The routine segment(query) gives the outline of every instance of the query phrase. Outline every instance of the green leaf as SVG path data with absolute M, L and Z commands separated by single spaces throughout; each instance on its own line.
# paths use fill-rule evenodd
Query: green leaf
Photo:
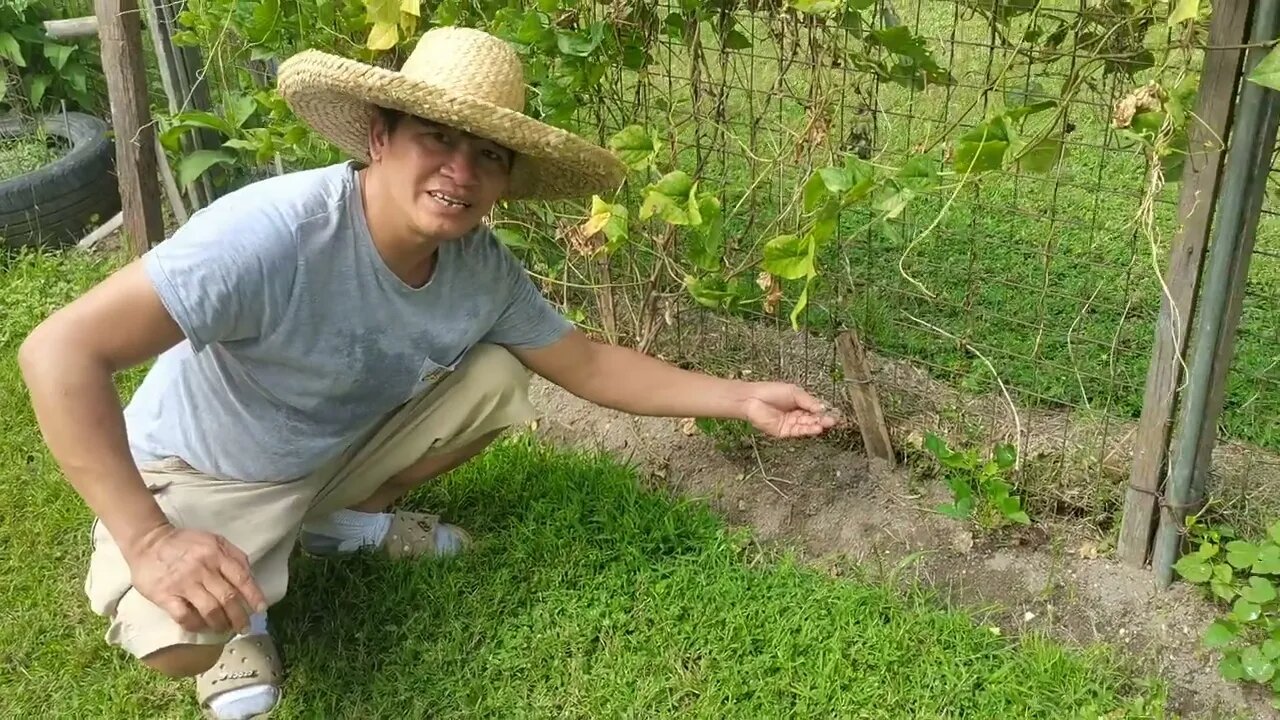
M 698 303 L 713 309 L 726 309 L 736 304 L 738 297 L 736 293 L 714 287 L 712 282 L 690 276 L 685 278 L 685 288 Z
M 1008 515 L 1008 518 L 1013 521 L 1025 525 L 1031 525 L 1031 520 L 1025 511 L 1020 511 Z
M 957 172 L 965 174 L 973 174 L 996 170 L 1002 167 L 1004 155 L 1009 146 L 1009 142 L 995 141 L 986 142 L 958 142 L 954 155 L 954 167 Z
M 1220 649 L 1228 646 L 1235 640 L 1238 634 L 1238 629 L 1235 624 L 1225 620 L 1217 620 L 1208 627 L 1203 637 L 1203 644 L 1210 649 Z
M 493 235 L 507 247 L 513 249 L 530 249 L 532 246 L 522 233 L 512 228 L 493 228 Z
M 1008 469 L 1013 467 L 1016 463 L 1016 449 L 1012 444 L 1006 443 L 1001 443 L 996 446 L 995 451 L 995 458 L 998 467 L 1002 469 Z
M 14 36 L 8 32 L 0 31 L 0 57 L 7 58 L 17 66 L 21 68 L 27 66 L 26 61 L 21 51 L 21 47 Z
M 1241 597 L 1253 603 L 1260 605 L 1264 605 L 1276 599 L 1277 592 L 1273 584 L 1264 577 L 1254 576 L 1249 579 L 1249 584 L 1239 590 Z
M 1257 682 L 1264 683 L 1269 682 L 1275 674 L 1276 668 L 1275 663 L 1264 655 L 1260 648 L 1255 645 L 1244 649 L 1240 657 L 1246 676 Z
M 749 38 L 737 29 L 733 29 L 725 36 L 723 45 L 726 49 L 735 50 L 742 50 L 752 47 L 752 43 Z
M 903 187 L 916 191 L 928 190 L 937 186 L 937 170 L 934 162 L 929 156 L 921 154 L 910 158 L 897 173 L 896 178 Z
M 780 235 L 768 241 L 764 246 L 762 266 L 767 272 L 784 279 L 795 280 L 815 274 L 814 259 L 814 245 L 810 236 Z
M 603 39 L 604 23 L 595 21 L 591 26 L 589 32 L 581 30 L 574 32 L 557 31 L 556 35 L 557 47 L 562 54 L 580 57 L 587 57 L 598 48 Z
M 723 219 L 719 200 L 713 196 L 704 195 L 697 199 L 696 205 L 691 201 L 691 208 L 696 206 L 701 221 L 693 235 L 690 247 L 689 258 L 697 267 L 712 273 L 721 268 L 724 252 L 722 243 L 723 237 Z
M 1212 576 L 1212 570 L 1211 565 L 1195 554 L 1183 555 L 1173 567 L 1181 576 L 1190 582 L 1197 584 L 1207 582 Z
M 1253 544 L 1243 541 L 1238 540 L 1227 543 L 1226 548 L 1228 553 L 1227 560 L 1233 567 L 1240 569 L 1245 569 L 1250 567 L 1259 559 L 1259 549 Z
M 968 517 L 971 511 L 971 502 L 965 504 L 962 500 L 957 502 L 945 504 L 937 506 L 936 510 L 942 514 L 953 518 L 962 520 Z
M 1060 135 L 1055 134 L 1043 138 L 1027 149 L 1023 151 L 1017 162 L 1018 171 L 1040 174 L 1047 174 L 1056 167 L 1065 154 L 1065 147 Z
M 236 134 L 236 128 L 223 118 L 206 111 L 193 110 L 180 113 L 174 117 L 175 128 L 201 128 L 213 130 L 229 137 Z
M 1233 606 L 1232 613 L 1232 617 L 1237 620 L 1244 623 L 1251 623 L 1257 620 L 1261 615 L 1261 610 L 1260 606 L 1242 597 L 1236 600 Z
M 845 170 L 852 180 L 852 184 L 845 194 L 842 203 L 849 204 L 858 201 L 872 190 L 875 184 L 874 170 L 871 164 L 854 155 L 846 161 Z
M 609 139 L 609 147 L 619 156 L 621 160 L 634 170 L 646 168 L 650 163 L 657 150 L 657 137 L 646 132 L 641 125 L 631 125 L 624 128 Z
M 840 8 L 841 3 L 840 0 L 789 0 L 788 4 L 795 9 L 802 13 L 814 15 L 822 15 L 829 14 Z
M 907 206 L 916 193 L 909 189 L 902 189 L 886 197 L 878 203 L 876 209 L 883 213 L 886 220 L 896 219 Z
M 685 172 L 677 170 L 669 173 L 648 188 L 639 214 L 640 220 L 645 220 L 657 214 L 665 221 L 674 225 L 690 225 L 692 219 L 685 206 L 694 188 L 693 180 Z
M 654 190 L 674 199 L 683 200 L 687 198 L 693 189 L 694 182 L 688 174 L 680 170 L 676 170 L 665 175 L 653 186 Z
M 1216 582 L 1225 583 L 1231 583 L 1234 578 L 1234 574 L 1230 565 L 1225 563 L 1213 563 L 1213 578 Z
M 1261 644 L 1261 653 L 1267 658 L 1273 660 L 1280 658 L 1280 641 L 1275 638 L 1268 638 Z
M 231 164 L 236 159 L 234 155 L 224 150 L 214 150 L 202 149 L 185 156 L 180 161 L 178 167 L 178 183 L 180 187 L 185 187 L 198 178 L 210 168 L 219 164 Z
M 30 77 L 28 86 L 29 100 L 32 106 L 39 106 L 48 87 L 51 83 L 53 78 L 49 75 L 44 73 L 40 73 Z
M 818 173 L 830 193 L 837 194 L 848 190 L 852 187 L 853 181 L 852 174 L 844 168 L 828 167 L 819 169 Z
M 244 123 L 250 118 L 258 106 L 253 97 L 248 95 L 237 95 L 231 99 L 227 106 L 229 124 L 237 128 L 243 127 Z
M 952 452 L 948 448 L 944 440 L 939 436 L 932 432 L 927 432 L 922 446 L 934 456 L 940 459 L 951 456 Z
M 75 47 L 46 41 L 43 48 L 43 53 L 57 71 L 61 71 L 66 64 Z
M 804 211 L 810 214 L 820 207 L 828 200 L 830 196 L 823 178 L 820 173 L 813 173 L 804 186 L 802 200 Z
M 689 217 L 686 211 L 679 202 L 664 194 L 656 191 L 650 191 L 645 197 L 639 212 L 639 219 L 646 220 L 656 215 L 668 223 L 674 225 L 689 225 Z
M 1221 675 L 1226 679 L 1233 682 L 1241 680 L 1245 678 L 1245 671 L 1239 655 L 1235 653 L 1231 653 L 1224 656 L 1219 664 L 1219 670 Z
M 1280 547 L 1269 542 L 1262 546 L 1256 559 L 1252 567 L 1255 574 L 1280 575 Z
M 789 320 L 793 329 L 798 329 L 798 319 L 808 304 L 809 282 L 806 282 L 796 303 L 789 315 Z
M 1280 520 L 1270 527 L 1268 532 L 1269 536 L 1274 543 L 1280 544 Z

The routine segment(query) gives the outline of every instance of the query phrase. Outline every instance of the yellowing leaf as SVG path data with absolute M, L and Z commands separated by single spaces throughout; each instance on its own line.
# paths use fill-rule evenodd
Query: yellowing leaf
M 402 0 L 400 6 L 400 12 L 410 14 L 416 17 L 420 17 L 420 10 L 421 0 Z
M 592 214 L 582 227 L 582 231 L 585 235 L 590 236 L 600 232 L 609 219 L 610 215 L 608 204 L 603 201 L 598 195 L 593 195 L 592 202 Z
M 1197 18 L 1199 12 L 1200 0 L 1179 0 L 1170 16 L 1168 21 L 1171 26 L 1179 24 L 1188 20 L 1193 20 Z
M 366 44 L 367 48 L 375 50 L 386 50 L 394 47 L 398 39 L 398 26 L 394 23 L 377 22 L 371 29 Z

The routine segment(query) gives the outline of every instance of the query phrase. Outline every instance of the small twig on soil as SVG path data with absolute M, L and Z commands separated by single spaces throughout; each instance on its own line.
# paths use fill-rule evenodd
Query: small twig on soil
M 904 312 L 908 318 L 929 329 L 953 340 L 961 344 L 964 348 L 973 353 L 986 364 L 999 386 L 1008 404 L 1015 423 L 1016 438 L 1018 451 L 1015 457 L 1015 471 L 1020 470 L 1023 457 L 1024 443 L 1022 425 L 1018 411 L 1005 385 L 990 360 L 975 347 L 967 341 L 956 336 L 938 327 Z
M 755 440 L 751 437 L 751 443 L 755 459 L 760 473 L 763 480 L 767 484 L 784 499 L 790 500 L 790 496 L 785 493 L 774 484 L 772 480 L 794 484 L 780 478 L 774 478 L 765 471 Z

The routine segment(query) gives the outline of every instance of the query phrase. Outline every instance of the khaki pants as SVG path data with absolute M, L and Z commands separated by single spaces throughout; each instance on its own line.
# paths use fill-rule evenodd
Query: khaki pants
M 158 503 L 174 525 L 221 534 L 248 555 L 254 577 L 271 605 L 285 596 L 288 583 L 288 561 L 304 518 L 320 517 L 365 500 L 386 481 L 423 457 L 450 452 L 498 431 L 533 420 L 536 414 L 528 398 L 529 373 L 509 352 L 493 345 L 478 345 L 459 366 L 425 394 L 405 404 L 339 456 L 303 478 L 282 482 L 243 482 L 207 477 L 176 458 L 146 465 L 139 470 Z M 226 644 L 233 634 L 187 632 L 164 611 L 132 588 L 129 568 L 109 533 L 95 520 L 92 531 L 93 547 L 85 587 L 93 611 L 110 619 L 106 640 L 139 658 L 174 644 Z

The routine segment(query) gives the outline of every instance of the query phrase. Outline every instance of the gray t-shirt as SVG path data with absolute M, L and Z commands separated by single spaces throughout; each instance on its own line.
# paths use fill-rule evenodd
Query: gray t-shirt
M 453 369 L 478 341 L 513 347 L 542 347 L 562 337 L 572 325 L 543 298 L 518 261 L 485 226 L 440 248 L 434 274 L 427 285 L 414 289 L 391 272 L 374 247 L 367 227 L 355 165 L 344 163 L 258 182 L 225 196 L 193 216 L 179 231 L 144 256 L 145 267 L 162 301 L 187 338 L 159 357 L 124 411 L 131 450 L 137 462 L 176 456 L 211 476 L 249 481 L 281 481 L 303 476 L 339 452 L 387 413 L 428 388 L 443 371 Z

